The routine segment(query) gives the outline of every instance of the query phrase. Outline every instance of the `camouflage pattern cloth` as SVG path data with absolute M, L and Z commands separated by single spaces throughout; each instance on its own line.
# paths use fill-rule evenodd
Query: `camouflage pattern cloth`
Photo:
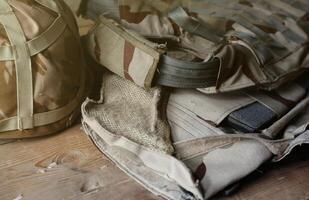
M 266 128 L 260 133 L 242 133 L 223 126 L 222 122 L 229 114 L 238 109 L 243 108 L 256 101 L 267 103 L 267 106 L 273 106 L 274 101 L 267 102 L 268 98 L 263 93 L 259 93 L 259 100 L 242 92 L 225 93 L 216 95 L 205 94 L 193 89 L 178 89 L 172 92 L 168 99 L 167 91 L 159 87 L 149 91 L 145 90 L 128 80 L 124 79 L 119 76 L 106 71 L 103 76 L 101 92 L 101 97 L 100 101 L 88 100 L 82 105 L 83 123 L 84 129 L 101 151 L 114 161 L 118 166 L 150 191 L 167 199 L 207 199 L 221 190 L 243 178 L 255 170 L 262 164 L 271 159 L 275 162 L 280 160 L 290 153 L 293 148 L 302 144 L 309 143 L 309 134 L 308 130 L 309 120 L 309 94 L 298 86 L 284 86 L 278 90 L 279 98 L 298 102 L 270 126 Z
M 115 21 L 106 18 L 101 15 L 100 20 L 101 23 L 96 25 L 96 27 L 92 30 L 90 35 L 87 39 L 87 50 L 96 61 L 104 66 L 108 69 L 124 78 L 131 80 L 141 87 L 150 88 L 152 84 L 159 60 L 160 54 L 159 49 L 157 49 L 157 44 L 153 43 L 118 26 Z
M 104 1 L 88 0 L 87 11 L 88 16 L 94 18 L 103 13 L 107 16 L 116 20 L 126 28 L 135 31 L 144 36 L 161 38 L 176 37 L 179 42 L 179 46 L 191 47 L 190 49 L 199 58 L 207 62 L 218 58 L 217 73 L 213 76 L 217 81 L 200 90 L 206 93 L 214 93 L 234 90 L 256 86 L 266 89 L 276 88 L 285 82 L 293 79 L 307 69 L 309 60 L 308 53 L 308 2 L 296 0 L 290 1 L 278 0 L 270 2 L 266 1 L 227 1 L 223 0 L 217 1 L 206 0 L 200 1 L 193 0 L 179 1 L 148 1 L 138 0 Z
M 308 18 L 309 4 L 302 0 L 242 1 L 238 0 L 170 0 L 147 1 L 139 0 L 87 0 L 86 15 L 97 20 L 97 24 L 88 36 L 87 50 L 94 60 L 104 65 L 104 72 L 99 101 L 88 100 L 82 105 L 83 123 L 84 129 L 101 151 L 111 159 L 124 171 L 153 193 L 168 199 L 207 199 L 226 187 L 240 180 L 255 170 L 263 163 L 270 160 L 275 162 L 285 158 L 295 147 L 309 142 L 309 104 L 308 87 L 292 81 L 309 68 L 308 43 Z M 162 63 L 166 55 L 175 58 L 176 62 L 193 66 L 192 63 L 208 63 L 214 60 L 220 60 L 214 85 L 196 89 L 170 88 L 162 87 L 156 82 L 162 73 Z M 225 126 L 224 122 L 231 113 L 246 107 L 253 103 L 259 103 L 272 111 L 278 118 L 258 132 L 244 132 Z M 141 51 L 149 56 L 148 47 L 160 55 L 158 65 L 151 65 L 158 60 L 156 56 L 150 56 L 151 64 L 143 62 Z M 156 73 L 152 80 L 146 79 L 147 75 L 155 69 Z M 258 86 L 272 91 L 255 90 Z M 180 46 L 187 51 L 178 51 Z M 120 55 L 113 52 L 114 47 Z M 171 51 L 174 44 L 177 48 Z
M 0 12 L 2 12 L 0 19 L 0 40 L 1 44 L 0 63 L 0 82 L 1 86 L 0 97 L 0 138 L 8 138 L 31 137 L 49 134 L 60 130 L 71 124 L 78 114 L 78 109 L 85 93 L 85 67 L 80 44 L 79 39 L 78 31 L 74 17 L 72 13 L 62 0 L 49 1 L 33 0 L 26 1 L 20 0 L 5 1 L 0 4 Z M 11 51 L 14 45 L 17 46 L 16 50 Z

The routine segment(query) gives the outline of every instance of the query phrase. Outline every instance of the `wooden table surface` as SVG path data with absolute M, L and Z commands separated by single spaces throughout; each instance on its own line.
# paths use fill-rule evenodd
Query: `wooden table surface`
M 100 152 L 80 129 L 80 125 L 77 125 L 61 133 L 43 138 L 1 142 L 0 145 L 0 200 L 93 200 L 120 200 L 124 199 L 129 200 L 162 200 L 149 192 L 121 171 Z M 248 199 L 275 200 L 305 200 L 309 199 L 309 153 L 307 146 L 298 152 L 299 155 L 295 160 L 295 156 L 280 163 L 276 164 L 264 171 L 263 176 L 252 175 L 244 181 L 239 191 L 231 197 L 223 197 L 218 195 L 213 199 L 240 200 Z

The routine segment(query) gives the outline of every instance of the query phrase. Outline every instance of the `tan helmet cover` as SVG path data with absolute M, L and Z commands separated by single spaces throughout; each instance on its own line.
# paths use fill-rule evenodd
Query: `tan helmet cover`
M 85 68 L 79 38 L 78 29 L 73 14 L 67 6 L 62 0 L 0 0 L 0 83 L 1 87 L 0 94 L 0 138 L 9 138 L 32 137 L 49 134 L 64 128 L 71 124 L 73 119 L 78 113 L 77 109 L 83 99 L 85 86 Z

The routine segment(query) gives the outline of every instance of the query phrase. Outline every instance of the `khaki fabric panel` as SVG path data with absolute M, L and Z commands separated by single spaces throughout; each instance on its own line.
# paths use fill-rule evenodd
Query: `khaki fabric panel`
M 301 114 L 294 119 L 292 123 L 289 123 L 287 127 L 284 131 L 283 138 L 294 138 L 301 134 L 307 130 L 309 125 L 309 106 L 307 106 L 302 112 Z
M 204 89 L 205 92 L 213 93 L 230 91 L 250 87 L 256 86 L 268 89 L 272 89 L 279 86 L 285 81 L 289 81 L 297 75 L 295 72 L 300 72 L 304 68 L 308 68 L 307 65 L 300 64 L 306 56 L 304 52 L 302 55 L 296 55 L 300 48 L 307 49 L 307 43 L 308 37 L 295 20 L 289 18 L 285 20 L 278 17 L 276 11 L 280 10 L 281 13 L 291 12 L 294 14 L 296 9 L 285 9 L 290 7 L 279 1 L 279 8 L 269 7 L 266 6 L 264 10 L 260 10 L 258 6 L 265 1 L 259 1 L 259 3 L 252 1 L 255 6 L 250 7 L 251 3 L 245 4 L 241 4 L 237 1 L 231 1 L 227 4 L 223 1 L 206 1 L 200 1 L 200 8 L 193 3 L 188 10 L 196 13 L 197 19 L 201 19 L 208 25 L 220 23 L 219 16 L 221 16 L 221 27 L 227 28 L 221 31 L 225 32 L 227 44 L 231 43 L 234 49 L 236 44 L 243 46 L 249 53 L 245 53 L 245 59 L 239 61 L 240 64 L 234 63 L 230 65 L 234 60 L 227 54 L 223 51 L 217 51 L 215 56 L 222 58 L 222 61 L 227 60 L 222 66 L 227 66 L 238 65 L 231 70 L 227 67 L 222 68 L 221 72 L 218 79 L 217 87 L 213 87 Z M 209 9 L 213 7 L 218 9 L 218 13 L 214 14 Z M 257 10 L 261 15 L 249 11 Z M 238 59 L 242 54 L 238 51 Z M 239 9 L 243 9 L 245 12 L 239 12 Z M 238 30 L 241 34 L 235 34 Z M 234 12 L 235 16 L 229 15 Z M 245 65 L 252 66 L 247 68 Z M 246 38 L 252 38 L 247 41 Z M 268 13 L 264 11 L 268 9 Z M 232 31 L 231 27 L 236 31 Z
M 207 122 L 199 117 L 193 112 L 181 106 L 176 104 L 172 104 L 171 101 L 168 103 L 167 110 L 167 116 L 171 130 L 172 139 L 174 143 L 181 141 L 197 138 L 200 138 L 208 136 L 212 136 L 220 134 L 225 134 L 221 131 L 219 132 L 215 127 L 211 125 Z
M 284 129 L 288 124 L 290 122 L 301 113 L 309 106 L 309 94 L 307 94 L 307 96 L 303 99 L 292 109 L 285 115 L 266 129 L 262 131 L 262 135 L 263 134 L 267 137 L 273 139 L 278 138 L 276 137 L 280 136 L 281 131 L 284 130 Z
M 149 190 L 166 198 L 177 199 L 199 199 L 199 196 L 194 196 L 190 193 L 175 187 L 175 183 L 181 187 L 187 184 L 183 179 L 187 176 L 182 169 L 181 162 L 185 163 L 195 177 L 201 192 L 203 193 L 203 198 L 208 198 L 230 184 L 246 176 L 275 155 L 279 156 L 286 150 L 291 151 L 295 144 L 309 143 L 308 137 L 303 136 L 302 131 L 300 137 L 295 140 L 289 139 L 269 140 L 261 137 L 255 134 L 244 134 L 211 136 L 210 133 L 207 137 L 199 138 L 185 139 L 174 144 L 175 150 L 175 156 L 178 160 L 174 162 L 173 169 L 179 179 L 172 179 L 177 182 L 169 183 L 171 176 L 165 177 L 163 171 L 158 172 L 155 168 L 162 169 L 175 159 L 163 154 L 166 159 L 161 160 L 157 156 L 151 160 L 156 160 L 161 165 L 149 165 L 148 160 L 143 158 L 146 154 L 143 153 L 145 145 L 129 137 L 123 138 L 120 132 L 110 132 L 110 129 L 106 128 L 106 121 L 101 118 L 96 112 L 103 113 L 105 105 L 111 106 L 105 98 L 119 99 L 111 96 L 107 93 L 102 91 L 105 97 L 100 102 L 86 101 L 83 107 L 84 121 L 83 125 L 86 132 L 93 140 L 100 150 L 109 156 L 120 168 L 140 182 Z M 306 116 L 302 116 L 300 120 L 292 124 L 298 127 L 303 127 L 303 122 L 307 122 Z M 147 148 L 153 155 L 157 154 L 157 150 L 151 150 Z M 132 143 L 138 146 L 133 149 Z M 173 188 L 173 190 L 165 190 L 168 188 Z M 106 81 L 103 86 L 108 86 Z M 161 176 L 153 176 L 154 173 Z M 299 111 L 298 114 L 303 113 Z
M 206 199 L 220 191 L 223 188 L 237 181 L 241 178 L 246 176 L 256 169 L 263 163 L 268 160 L 272 157 L 272 153 L 262 144 L 253 140 L 245 140 L 236 142 L 221 144 L 221 146 L 212 149 L 212 150 L 200 157 L 200 159 L 196 158 L 184 161 L 196 175 L 200 182 L 201 186 L 205 192 L 204 197 Z M 206 168 L 205 173 L 201 172 L 201 167 Z
M 242 93 L 238 92 L 222 94 L 210 95 L 204 94 L 198 91 L 194 90 L 185 90 L 179 89 L 172 92 L 169 102 L 172 105 L 176 104 L 192 112 L 196 115 L 204 120 L 214 124 L 219 125 L 228 115 L 234 111 L 243 107 L 251 103 L 255 102 L 255 100 Z
M 297 84 L 291 83 L 290 84 L 286 84 L 282 86 L 275 90 L 275 92 L 283 98 L 289 101 L 295 102 L 296 103 L 300 101 L 301 99 L 305 97 L 306 93 L 306 89 L 305 89 L 301 86 Z
M 98 131 L 98 127 L 91 125 L 84 121 L 83 126 L 85 132 L 93 141 L 97 147 L 123 171 L 128 174 L 134 179 L 138 182 L 142 184 L 145 188 L 157 195 L 167 199 L 187 200 L 190 199 L 203 200 L 202 196 L 198 190 L 197 192 L 197 184 L 194 190 L 195 191 L 185 192 L 183 187 L 180 186 L 171 175 L 170 173 L 154 170 L 142 161 L 139 156 L 126 148 L 120 147 L 115 143 L 111 144 L 103 137 L 101 131 Z M 162 160 L 163 159 L 159 160 L 158 157 L 165 157 L 168 155 L 161 155 L 156 152 L 152 152 L 156 157 L 156 163 L 161 163 L 166 167 L 166 159 Z M 171 169 L 173 169 L 178 165 L 182 163 L 170 156 L 168 161 L 176 161 Z M 180 175 L 179 177 L 180 171 L 176 170 L 172 173 L 181 179 L 186 177 Z M 182 183 L 187 184 L 193 181 L 192 180 L 187 180 Z M 196 196 L 193 198 L 192 192 Z M 124 138 L 120 138 L 119 143 L 121 139 L 123 141 Z M 143 146 L 137 147 L 143 149 Z M 105 131 L 104 135 L 109 132 Z M 178 174 L 173 173 L 178 171 Z M 154 163 L 154 159 L 151 161 Z
M 294 78 L 295 74 L 299 74 L 303 71 L 309 69 L 309 61 L 308 46 L 303 46 L 292 53 L 290 54 L 286 57 L 271 65 L 269 65 L 265 66 L 265 72 L 271 81 L 265 86 L 267 87 L 271 84 L 275 85 L 282 84 L 282 82 L 286 82 Z
M 111 18 L 117 21 L 120 21 L 119 8 L 118 4 L 118 0 L 87 0 L 85 1 L 84 2 L 84 6 L 82 10 L 82 15 L 93 20 L 97 19 L 98 17 L 99 16 L 104 13 L 107 17 Z
M 221 59 L 222 63 L 221 69 L 216 87 L 210 87 L 202 90 L 207 93 L 213 93 L 226 92 L 251 87 L 257 87 L 270 90 L 279 86 L 285 81 L 289 81 L 298 76 L 300 71 L 308 69 L 308 65 L 304 60 L 308 51 L 308 36 L 301 24 L 307 20 L 303 17 L 307 10 L 294 3 L 281 0 L 276 0 L 276 2 L 269 2 L 265 0 L 241 2 L 237 1 L 210 1 L 206 0 L 200 1 L 187 0 L 179 1 L 180 0 L 165 1 L 121 0 L 108 3 L 100 3 L 96 0 L 88 1 L 98 7 L 94 9 L 97 14 L 101 8 L 103 14 L 111 12 L 113 18 L 118 20 L 121 25 L 136 31 L 145 36 L 155 36 L 159 37 L 168 36 L 178 36 L 182 42 L 188 38 L 195 38 L 194 33 L 189 34 L 184 27 L 180 27 L 172 20 L 165 16 L 171 11 L 178 6 L 182 6 L 189 16 L 194 18 L 202 26 L 206 25 L 219 36 L 224 38 L 223 42 L 216 45 L 207 44 L 208 49 L 202 48 L 194 48 L 199 50 L 198 55 L 202 55 L 203 59 L 208 58 L 212 55 Z M 114 12 L 118 4 L 120 12 Z M 189 42 L 195 46 L 199 46 L 193 42 Z M 106 4 L 110 5 L 104 8 Z
M 236 44 L 227 45 L 222 48 L 218 52 L 215 56 L 220 60 L 220 70 L 218 76 L 216 87 L 212 87 L 200 89 L 199 90 L 206 93 L 211 93 L 224 92 L 236 90 L 241 89 L 245 87 L 250 87 L 255 86 L 262 83 L 266 83 L 268 79 L 267 77 L 252 53 L 249 49 L 240 44 Z
M 127 22 L 125 18 L 122 21 L 122 25 L 128 28 L 143 34 L 143 35 L 150 36 L 167 36 L 176 34 L 176 33 L 170 20 L 166 17 L 158 17 L 160 16 L 154 14 L 150 14 L 145 17 L 141 22 L 137 23 L 130 23 L 131 21 Z
M 104 74 L 101 93 L 102 97 L 100 101 L 96 102 L 89 100 L 84 103 L 83 110 L 83 124 L 85 132 L 91 137 L 100 150 L 110 158 L 123 170 L 145 186 L 149 190 L 166 198 L 177 199 L 201 199 L 210 197 L 228 185 L 237 181 L 246 176 L 275 155 L 279 156 L 287 150 L 290 151 L 294 146 L 309 142 L 308 138 L 303 135 L 304 127 L 308 121 L 307 114 L 304 114 L 304 108 L 308 108 L 308 96 L 306 101 L 299 104 L 303 109 L 297 108 L 288 114 L 289 121 L 285 119 L 279 123 L 283 125 L 280 129 L 284 131 L 287 124 L 293 124 L 296 129 L 302 129 L 294 136 L 301 135 L 295 140 L 291 138 L 279 138 L 275 140 L 266 139 L 257 134 L 227 134 L 215 135 L 212 130 L 204 128 L 205 134 L 200 137 L 196 135 L 190 138 L 183 138 L 172 145 L 175 147 L 174 157 L 167 155 L 169 153 L 158 152 L 158 148 L 150 148 L 148 143 L 150 135 L 145 136 L 146 131 L 142 131 L 137 137 L 133 133 L 132 129 L 126 129 L 125 126 L 136 124 L 136 120 L 128 119 L 128 115 L 123 115 L 122 109 L 131 114 L 131 104 L 136 112 L 145 113 L 153 113 L 145 111 L 146 107 L 140 105 L 141 97 L 145 95 L 145 91 L 126 80 L 120 78 L 119 76 L 108 73 L 108 77 Z M 193 192 L 182 186 L 188 186 L 187 172 L 180 163 L 184 163 L 191 171 L 195 178 L 197 188 L 203 188 L 199 191 L 203 194 L 203 198 L 192 195 L 200 192 Z M 168 173 L 166 177 L 165 170 L 166 166 L 171 166 L 170 162 L 174 163 L 171 168 L 174 173 Z M 144 117 L 140 114 L 144 121 L 140 123 L 139 127 L 144 127 L 148 118 Z M 292 120 L 293 116 L 300 115 L 296 121 Z M 120 98 L 118 94 L 124 95 L 124 98 Z M 276 131 L 278 130 L 275 126 L 272 130 Z M 134 101 L 129 101 L 132 97 Z M 191 193 L 184 190 L 185 189 L 192 192 Z M 119 83 L 120 87 L 116 87 Z M 123 130 L 131 130 L 126 132 Z M 142 137 L 141 141 L 138 137 Z
M 176 33 L 174 29 L 174 24 L 170 21 L 166 15 L 166 13 L 177 5 L 180 5 L 178 0 L 172 3 L 168 3 L 160 0 L 151 2 L 153 1 L 134 0 L 136 1 L 128 0 L 88 0 L 88 5 L 90 12 L 87 14 L 93 19 L 97 18 L 101 14 L 105 14 L 110 17 L 116 20 L 120 23 L 125 27 L 143 34 L 144 35 L 153 35 L 157 36 L 168 35 L 173 35 Z M 163 13 L 161 12 L 165 12 L 165 16 L 159 16 L 158 14 Z
M 283 137 L 278 138 L 275 140 L 266 139 L 254 134 L 243 134 L 219 136 L 210 136 L 202 138 L 196 138 L 189 140 L 180 141 L 174 144 L 176 151 L 176 156 L 185 162 L 199 181 L 204 192 L 205 198 L 208 198 L 227 186 L 244 177 L 257 168 L 264 162 L 276 155 L 274 161 L 279 161 L 289 154 L 295 147 L 302 144 L 309 143 L 309 135 L 307 130 L 308 124 L 308 102 L 306 106 L 302 106 L 302 109 L 293 110 L 297 113 L 288 113 L 289 120 L 280 120 L 281 127 L 284 133 Z M 272 131 L 279 131 L 275 127 Z M 234 165 L 238 167 L 231 167 Z M 299 105 L 303 104 L 302 101 Z M 296 118 L 292 116 L 298 116 Z
M 134 82 L 139 86 L 147 88 L 151 87 L 155 72 L 159 61 L 160 53 L 156 48 L 157 44 L 151 42 L 146 40 L 134 33 L 120 27 L 114 21 L 101 16 L 99 21 L 88 37 L 87 47 L 90 54 L 96 61 L 118 75 Z

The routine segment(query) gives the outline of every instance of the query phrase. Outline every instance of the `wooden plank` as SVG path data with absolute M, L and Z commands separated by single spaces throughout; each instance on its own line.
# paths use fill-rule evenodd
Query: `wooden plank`
M 128 199 L 163 200 L 153 195 L 121 171 L 100 152 L 80 129 L 80 124 L 61 133 L 47 137 L 34 139 L 11 141 L 7 143 L 0 144 L 0 199 L 3 200 L 42 200 L 56 200 L 60 199 L 71 200 L 95 200 L 100 199 L 117 200 Z M 283 162 L 267 168 L 262 176 L 252 176 L 242 183 L 242 189 L 231 197 L 216 196 L 212 199 L 227 200 L 238 200 L 257 199 L 266 200 L 270 199 L 275 200 L 305 200 L 309 199 L 309 156 L 308 158 L 309 150 L 307 145 L 306 151 L 297 152 L 287 160 Z
M 159 199 L 139 185 L 133 180 L 121 171 L 100 152 L 80 129 L 80 124 L 60 134 L 55 135 L 43 138 L 23 140 L 11 143 L 0 145 L 0 200 L 26 199 L 33 200 L 84 199 L 108 199 L 112 200 L 117 199 Z

